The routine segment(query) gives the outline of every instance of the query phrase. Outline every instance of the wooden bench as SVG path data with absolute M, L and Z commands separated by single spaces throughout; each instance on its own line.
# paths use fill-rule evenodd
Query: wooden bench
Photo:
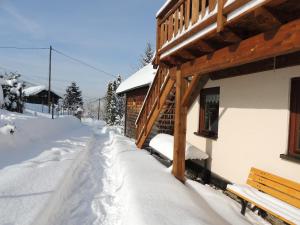
M 255 206 L 251 209 L 254 211 L 258 209 L 262 210 L 268 213 L 289 224 L 300 224 L 300 184 L 258 169 L 252 168 L 249 175 L 247 182 L 248 185 L 228 185 L 227 190 L 237 196 L 241 199 L 242 207 L 241 213 L 244 215 L 247 207 L 249 203 Z

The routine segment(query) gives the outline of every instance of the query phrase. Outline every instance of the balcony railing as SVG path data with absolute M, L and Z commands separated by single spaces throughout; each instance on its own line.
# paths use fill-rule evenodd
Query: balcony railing
M 263 4 L 271 0 L 191 0 L 178 0 L 176 1 L 171 1 L 171 6 L 164 8 L 157 16 L 157 44 L 158 60 L 163 55 L 165 55 L 176 47 L 176 49 L 181 47 L 189 41 L 194 42 L 207 34 L 214 32 L 219 32 L 223 30 L 225 23 L 238 18 L 242 14 Z

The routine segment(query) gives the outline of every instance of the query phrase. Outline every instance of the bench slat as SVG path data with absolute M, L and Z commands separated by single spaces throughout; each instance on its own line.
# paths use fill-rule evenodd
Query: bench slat
M 249 179 L 248 178 L 247 184 L 259 190 L 264 192 L 265 193 L 277 198 L 289 204 L 298 208 L 300 208 L 300 200 L 296 199 L 297 198 L 292 197 L 281 192 L 266 186 L 257 182 L 253 181 Z
M 288 187 L 300 192 L 300 184 L 290 180 L 277 176 L 272 174 L 255 168 L 251 168 L 251 172 L 250 173 L 263 177 L 272 181 L 276 182 L 280 184 Z
M 283 193 L 284 194 L 288 195 L 291 197 L 297 198 L 300 202 L 300 191 L 298 191 L 289 187 L 276 182 L 265 178 L 254 174 L 250 174 L 248 179 L 249 179 L 255 182 L 259 183 L 276 190 Z

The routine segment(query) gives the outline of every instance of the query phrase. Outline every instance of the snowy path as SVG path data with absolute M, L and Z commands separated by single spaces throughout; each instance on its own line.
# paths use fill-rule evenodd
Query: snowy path
M 82 162 L 73 175 L 73 183 L 69 193 L 61 199 L 63 203 L 52 217 L 48 224 L 67 225 L 117 225 L 121 224 L 136 225 L 172 224 L 177 225 L 187 224 L 192 225 L 229 225 L 268 224 L 257 217 L 252 215 L 245 218 L 239 214 L 240 206 L 219 192 L 190 180 L 184 185 L 178 181 L 171 175 L 169 170 L 164 167 L 145 151 L 137 150 L 133 141 L 120 135 L 113 129 L 99 126 L 94 128 L 94 135 Z
M 0 136 L 0 225 L 144 225 L 180 225 L 184 224 L 193 225 L 234 225 L 267 224 L 253 215 L 246 218 L 239 214 L 240 206 L 219 192 L 195 182 L 189 181 L 184 185 L 172 176 L 169 169 L 167 169 L 145 151 L 137 150 L 133 141 L 120 135 L 118 129 L 105 127 L 102 123 L 89 120 L 85 121 L 84 125 L 71 118 L 63 118 L 54 121 L 37 117 L 7 114 L 3 116 L 1 120 L 14 121 L 17 128 L 16 135 Z

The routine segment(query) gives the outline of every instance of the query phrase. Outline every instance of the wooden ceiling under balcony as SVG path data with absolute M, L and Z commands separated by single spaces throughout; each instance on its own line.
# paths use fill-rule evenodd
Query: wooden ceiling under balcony
M 252 1 L 248 0 L 238 0 L 233 3 L 229 7 L 221 9 L 217 2 L 221 3 L 222 7 L 226 4 L 226 0 L 178 0 L 172 2 L 162 11 L 157 19 L 158 23 L 157 32 L 157 57 L 156 64 L 163 63 L 169 66 L 173 66 L 180 65 L 201 56 L 211 54 L 217 50 L 240 42 L 258 34 L 274 29 L 276 29 L 282 25 L 294 20 L 300 18 L 300 4 L 299 0 L 268 0 L 252 9 L 241 13 L 238 17 L 231 21 L 227 21 L 226 14 Z M 202 36 L 191 41 L 184 45 L 183 44 L 187 39 L 216 22 L 218 25 L 217 29 L 213 29 Z M 216 10 L 215 14 L 202 21 L 198 21 L 204 13 L 204 5 L 206 12 Z M 178 38 L 173 39 L 177 34 Z M 218 6 L 218 10 L 213 8 Z M 221 23 L 219 20 L 221 17 Z

